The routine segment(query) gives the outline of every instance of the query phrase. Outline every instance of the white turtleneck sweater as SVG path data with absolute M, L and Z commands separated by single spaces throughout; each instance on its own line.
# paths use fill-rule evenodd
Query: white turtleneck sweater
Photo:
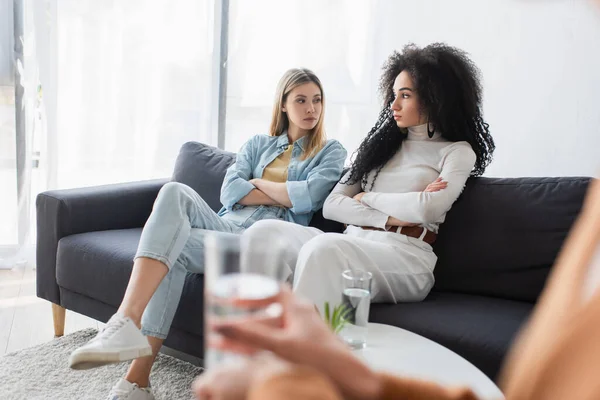
M 338 183 L 326 200 L 323 209 L 323 214 L 326 218 L 351 225 L 385 228 L 386 222 L 389 216 L 404 221 L 418 224 L 437 233 L 439 225 L 444 222 L 446 214 L 460 194 L 475 164 L 476 156 L 468 142 L 449 142 L 436 132 L 432 138 L 428 137 L 427 124 L 419 126 L 408 128 L 408 136 L 403 142 L 401 148 L 381 170 L 371 191 L 371 183 L 375 175 L 375 170 L 369 174 L 367 187 L 362 189 L 360 181 L 353 185 L 342 184 L 347 179 L 348 174 Z M 448 183 L 446 188 L 437 192 L 423 192 L 427 186 L 439 177 Z M 360 202 L 353 199 L 355 195 L 363 191 L 367 191 Z

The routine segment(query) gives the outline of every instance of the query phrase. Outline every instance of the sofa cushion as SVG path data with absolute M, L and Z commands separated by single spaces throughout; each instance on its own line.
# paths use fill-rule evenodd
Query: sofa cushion
M 68 236 L 60 240 L 58 249 L 57 264 L 57 283 L 61 287 L 96 300 L 116 308 L 120 305 L 129 280 L 133 264 L 133 259 L 138 245 L 141 232 L 141 228 L 131 229 L 91 232 Z M 188 273 L 180 303 L 173 322 L 173 326 L 187 332 L 202 336 L 203 328 L 203 275 Z
M 235 162 L 235 154 L 198 142 L 187 142 L 182 147 L 176 161 L 172 178 L 173 181 L 182 183 L 194 189 L 207 203 L 213 210 L 218 211 L 222 206 L 220 200 L 220 192 L 222 184 L 227 168 Z
M 392 325 L 408 330 L 428 338 L 442 345 L 464 357 L 492 379 L 496 377 L 504 357 L 510 346 L 512 340 L 533 309 L 533 304 L 522 302 L 479 296 L 454 293 L 437 292 L 433 291 L 423 302 L 396 304 L 373 304 L 370 313 L 370 321 Z
M 79 293 L 113 306 L 119 306 L 126 289 L 132 269 L 134 257 L 141 233 L 141 228 L 92 232 L 73 235 L 62 238 L 59 242 L 57 254 L 57 281 L 58 285 L 74 292 Z
M 478 294 L 534 302 L 543 288 L 547 276 L 563 243 L 576 217 L 580 211 L 590 178 L 519 178 L 509 179 L 487 178 L 474 178 L 469 180 L 462 195 L 447 214 L 446 222 L 442 224 L 434 248 L 439 259 L 435 271 L 436 281 L 435 288 L 439 290 Z

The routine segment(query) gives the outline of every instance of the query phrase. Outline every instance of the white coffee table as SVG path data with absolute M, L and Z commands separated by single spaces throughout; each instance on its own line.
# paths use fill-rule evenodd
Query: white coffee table
M 354 350 L 355 354 L 376 370 L 383 371 L 406 377 L 412 377 L 432 381 L 442 385 L 453 386 L 468 386 L 482 399 L 504 399 L 503 395 L 497 386 L 483 373 L 465 359 L 448 349 L 426 338 L 403 329 L 388 325 L 373 323 L 369 323 L 367 345 L 366 349 Z

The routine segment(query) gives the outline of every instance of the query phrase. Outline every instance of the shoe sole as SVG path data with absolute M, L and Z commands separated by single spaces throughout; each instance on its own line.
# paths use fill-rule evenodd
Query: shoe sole
M 118 363 L 152 355 L 152 350 L 150 346 L 143 348 L 129 349 L 121 350 L 117 352 L 83 352 L 71 355 L 69 362 L 70 369 L 80 370 L 84 370 L 98 367 L 110 364 Z

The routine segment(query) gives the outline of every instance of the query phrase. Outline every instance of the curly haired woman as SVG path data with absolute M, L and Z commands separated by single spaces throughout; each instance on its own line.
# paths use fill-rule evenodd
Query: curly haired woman
M 469 176 L 480 176 L 491 161 L 495 145 L 482 114 L 482 91 L 479 71 L 464 51 L 438 43 L 422 48 L 412 45 L 406 46 L 401 53 L 394 52 L 384 65 L 379 89 L 383 98 L 383 108 L 376 123 L 358 149 L 351 167 L 326 200 L 323 209 L 324 217 L 347 224 L 344 234 L 325 233 L 315 228 L 298 226 L 281 221 L 260 221 L 245 232 L 250 240 L 261 241 L 283 237 L 289 250 L 284 261 L 277 271 L 262 271 L 292 283 L 295 293 L 310 300 L 322 309 L 325 302 L 336 304 L 341 302 L 341 273 L 348 269 L 366 270 L 373 274 L 371 297 L 373 302 L 397 302 L 420 301 L 427 296 L 434 283 L 433 273 L 437 258 L 432 249 L 440 224 L 460 194 Z

